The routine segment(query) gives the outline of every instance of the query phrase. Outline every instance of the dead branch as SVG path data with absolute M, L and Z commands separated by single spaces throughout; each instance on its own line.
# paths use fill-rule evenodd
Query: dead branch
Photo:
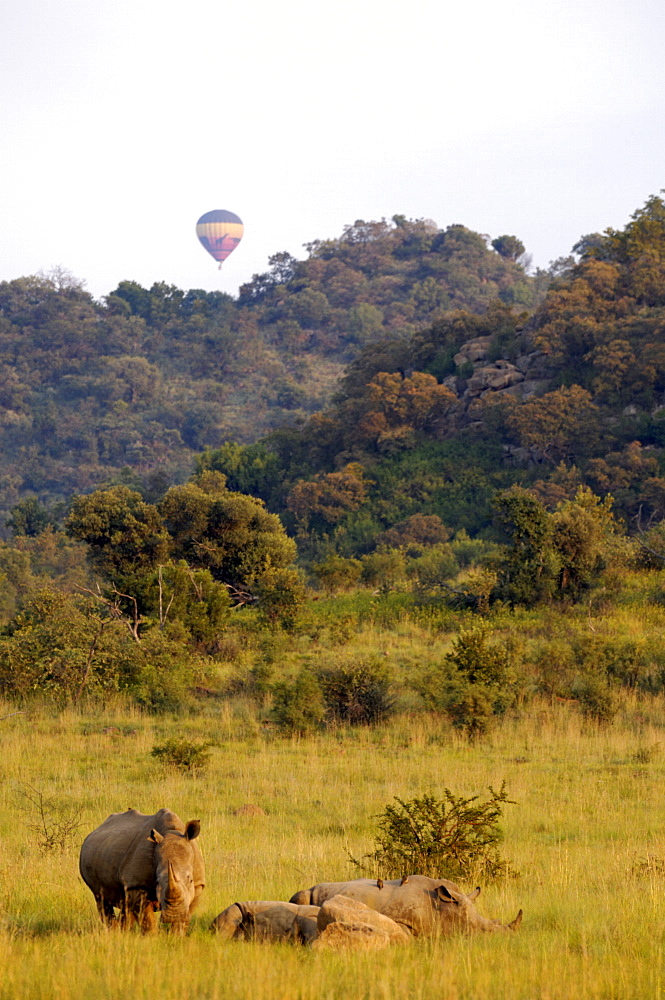
M 223 583 L 229 592 L 229 596 L 236 602 L 232 607 L 232 611 L 250 603 L 256 603 L 257 598 L 249 592 L 240 589 L 229 583 Z
M 159 610 L 160 628 L 163 628 L 170 609 L 175 597 L 175 589 L 169 601 L 165 612 L 163 612 L 163 581 L 162 572 L 163 568 L 160 564 L 158 568 L 159 600 Z
M 119 591 L 113 586 L 112 593 L 119 597 L 123 597 L 132 602 L 133 608 L 133 613 L 131 621 L 126 615 L 117 600 L 112 600 L 102 593 L 99 583 L 98 582 L 96 591 L 90 589 L 76 584 L 76 589 L 91 596 L 105 606 L 113 619 L 120 621 L 127 626 L 135 641 L 140 645 L 139 627 L 141 623 L 142 619 L 138 611 L 138 605 L 136 599 L 131 595 L 126 595 Z

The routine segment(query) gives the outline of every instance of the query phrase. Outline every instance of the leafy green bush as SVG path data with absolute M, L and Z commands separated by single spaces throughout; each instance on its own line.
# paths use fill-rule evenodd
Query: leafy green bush
M 284 735 L 304 735 L 314 730 L 323 723 L 325 716 L 325 707 L 321 690 L 318 680 L 309 670 L 303 669 L 292 682 L 282 681 L 273 685 L 273 705 L 270 716 Z
M 258 600 L 258 614 L 260 622 L 272 627 L 276 625 L 289 632 L 296 630 L 299 625 L 306 599 L 306 589 L 301 573 L 293 567 L 271 568 L 264 572 L 254 588 L 254 593 Z
M 123 624 L 98 613 L 95 602 L 71 596 L 45 587 L 33 596 L 7 625 L 0 640 L 0 691 L 11 697 L 23 699 L 36 695 L 44 696 L 61 704 L 78 701 L 83 695 L 99 695 L 118 686 L 119 662 L 126 656 L 131 654 L 135 645 Z
M 363 568 L 361 561 L 354 558 L 348 558 L 332 553 L 324 560 L 312 564 L 310 568 L 312 573 L 322 588 L 330 595 L 342 590 L 347 590 L 354 586 L 360 578 Z
M 503 835 L 498 825 L 504 804 L 515 804 L 508 798 L 504 781 L 498 793 L 489 787 L 490 796 L 486 802 L 479 802 L 479 796 L 468 798 L 454 795 L 447 787 L 443 791 L 443 799 L 428 794 L 405 801 L 395 796 L 396 805 L 388 805 L 380 816 L 374 850 L 360 861 L 350 859 L 363 871 L 369 874 L 381 873 L 383 877 L 393 878 L 415 873 L 429 876 L 456 879 L 495 881 L 515 874 L 506 860 L 501 857 L 498 847 Z
M 377 657 L 365 657 L 353 662 L 319 669 L 318 678 L 327 711 L 333 720 L 353 724 L 371 724 L 379 721 L 389 715 L 395 704 L 390 690 L 391 680 L 389 667 L 385 662 Z
M 404 579 L 406 568 L 405 554 L 397 548 L 389 548 L 384 546 L 362 557 L 362 582 L 371 587 L 377 588 L 381 593 L 387 593 L 395 587 L 397 583 Z
M 153 628 L 144 634 L 140 644 L 132 642 L 119 662 L 119 687 L 127 692 L 137 703 L 154 712 L 177 711 L 187 704 L 194 682 L 204 679 L 204 661 L 197 658 L 182 643 L 171 638 L 159 629 Z
M 442 543 L 430 548 L 420 556 L 409 561 L 407 569 L 408 576 L 412 579 L 415 590 L 419 592 L 435 592 L 440 589 L 442 584 L 451 579 L 458 573 L 459 567 L 450 544 Z
M 427 706 L 447 713 L 455 727 L 465 731 L 470 738 L 477 738 L 486 732 L 495 716 L 502 715 L 515 700 L 516 676 L 510 664 L 508 651 L 503 645 L 487 643 L 487 633 L 481 626 L 462 631 L 454 642 L 452 651 L 445 656 L 444 662 L 429 670 L 414 682 L 414 686 L 423 698 Z
M 609 686 L 602 678 L 594 677 L 588 677 L 582 679 L 574 688 L 574 693 L 579 703 L 584 717 L 587 721 L 591 721 L 603 726 L 609 725 L 613 722 L 618 709 L 617 698 Z
M 165 765 L 173 767 L 182 772 L 201 773 L 207 768 L 211 756 L 208 748 L 213 744 L 209 742 L 201 742 L 190 740 L 184 737 L 169 738 L 164 744 L 153 746 L 150 755 Z

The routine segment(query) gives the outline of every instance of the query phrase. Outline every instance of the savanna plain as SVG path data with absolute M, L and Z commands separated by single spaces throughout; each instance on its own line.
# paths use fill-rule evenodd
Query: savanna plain
M 404 709 L 374 727 L 333 727 L 305 736 L 284 737 L 265 724 L 265 714 L 243 696 L 212 701 L 195 714 L 149 715 L 121 701 L 56 710 L 47 706 L 0 703 L 0 998 L 211 998 L 437 998 L 457 1000 L 661 997 L 663 990 L 663 932 L 665 928 L 665 805 L 663 801 L 665 705 L 661 696 L 625 692 L 611 725 L 585 718 L 574 700 L 535 696 L 512 710 L 481 739 L 471 740 L 437 713 Z M 482 913 L 507 923 L 522 906 L 525 918 L 518 933 L 420 939 L 379 952 L 325 952 L 292 945 L 219 941 L 208 929 L 215 915 L 237 899 L 283 899 L 319 881 L 349 879 L 359 873 L 350 861 L 373 849 L 378 816 L 388 803 L 450 788 L 458 795 L 482 797 L 505 782 L 512 803 L 503 806 L 501 852 L 517 875 L 484 887 L 477 905 Z M 111 813 L 133 807 L 149 813 L 165 805 L 186 820 L 199 817 L 208 884 L 187 937 L 106 930 L 98 920 L 92 896 L 78 875 L 78 851 L 83 837 Z M 410 622 L 384 633 L 376 626 L 358 634 L 354 642 L 416 659 L 436 658 L 449 642 Z M 210 744 L 207 769 L 187 774 L 163 765 L 150 751 L 174 734 Z M 44 830 L 57 821 L 72 825 L 49 850 L 44 847 Z M 245 804 L 259 805 L 264 815 L 234 815 Z

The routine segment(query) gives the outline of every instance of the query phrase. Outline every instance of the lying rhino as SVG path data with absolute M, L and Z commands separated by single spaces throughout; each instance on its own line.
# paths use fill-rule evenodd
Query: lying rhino
M 192 820 L 185 825 L 176 814 L 167 809 L 161 809 L 153 815 L 145 815 L 132 808 L 126 812 L 113 814 L 85 838 L 81 849 L 79 865 L 81 876 L 93 893 L 102 922 L 111 926 L 116 920 L 114 908 L 119 908 L 121 925 L 128 928 L 136 920 L 144 933 L 156 928 L 155 911 L 160 909 L 162 922 L 179 931 L 185 931 L 205 884 L 204 862 L 196 839 L 200 830 L 199 820 Z
M 319 906 L 304 905 L 275 901 L 248 901 L 234 903 L 217 916 L 210 928 L 225 939 L 253 939 L 277 941 L 289 941 L 307 944 L 317 937 L 317 918 L 319 911 Z
M 399 880 L 380 880 L 360 879 L 347 882 L 321 883 L 308 890 L 302 890 L 291 896 L 291 903 L 320 906 L 335 895 L 342 895 L 359 901 L 389 917 L 415 936 L 478 930 L 485 931 L 516 930 L 521 923 L 522 912 L 507 926 L 479 915 L 473 902 L 480 893 L 479 887 L 467 895 L 454 883 L 445 879 L 433 879 L 425 876 L 411 875 Z

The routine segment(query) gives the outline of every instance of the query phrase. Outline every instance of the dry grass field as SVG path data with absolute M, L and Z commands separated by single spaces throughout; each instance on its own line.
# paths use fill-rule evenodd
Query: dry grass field
M 661 748 L 665 711 L 662 701 L 626 700 L 612 727 L 587 726 L 572 703 L 532 703 L 527 716 L 507 718 L 485 741 L 470 745 L 437 716 L 403 714 L 375 729 L 340 730 L 297 740 L 261 733 L 248 704 L 227 702 L 195 719 L 150 718 L 119 704 L 94 713 L 33 709 L 17 715 L 9 703 L 0 709 L 0 848 L 0 998 L 176 1000 L 189 996 L 202 1000 L 281 1000 L 285 998 L 436 998 L 440 1000 L 537 1000 L 654 998 L 662 996 L 665 917 L 665 743 Z M 503 854 L 521 876 L 484 889 L 479 901 L 481 913 L 508 921 L 521 905 L 526 916 L 518 934 L 413 941 L 409 946 L 376 953 L 320 953 L 290 946 L 219 942 L 207 930 L 215 915 L 236 899 L 283 898 L 317 881 L 353 876 L 347 852 L 357 857 L 372 848 L 377 815 L 396 795 L 405 798 L 446 787 L 461 795 L 481 795 L 504 780 L 514 805 L 505 806 Z M 104 930 L 76 866 L 81 838 L 109 814 L 133 806 L 150 813 L 165 804 L 186 820 L 199 817 L 209 883 L 188 937 L 180 940 L 162 932 L 151 938 Z M 150 757 L 150 748 L 174 733 L 214 741 L 208 770 L 199 776 L 178 773 Z M 47 825 L 69 819 L 81 823 L 61 848 L 43 849 L 36 801 L 44 803 Z M 250 802 L 263 808 L 265 816 L 234 816 L 234 810 Z

